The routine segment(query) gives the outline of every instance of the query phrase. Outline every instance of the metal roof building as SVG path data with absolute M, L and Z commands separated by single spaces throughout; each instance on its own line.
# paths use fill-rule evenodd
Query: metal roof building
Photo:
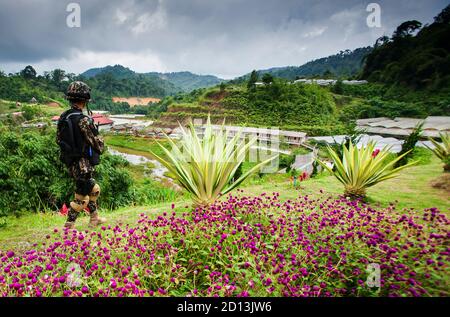
M 366 133 L 371 134 L 389 135 L 393 136 L 404 137 L 408 136 L 419 123 L 424 122 L 422 137 L 439 137 L 439 133 L 450 133 L 450 116 L 430 116 L 425 119 L 407 118 L 399 117 L 392 119 L 384 117 L 357 120 L 357 124 L 358 128 L 365 130 Z
M 375 142 L 376 144 L 375 148 L 381 150 L 386 146 L 390 146 L 390 152 L 396 153 L 400 152 L 403 144 L 404 140 L 400 140 L 392 137 L 385 137 L 378 135 L 371 135 L 363 134 L 357 144 L 357 147 L 360 148 L 367 145 L 371 141 Z M 338 135 L 334 136 L 308 137 L 310 139 L 324 142 L 328 144 L 342 144 L 346 136 L 344 135 Z M 427 147 L 434 148 L 434 145 L 429 141 L 418 141 L 416 146 L 423 147 Z

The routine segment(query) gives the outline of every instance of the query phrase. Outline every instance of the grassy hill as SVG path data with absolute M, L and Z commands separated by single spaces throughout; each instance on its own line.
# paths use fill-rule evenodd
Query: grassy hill
M 329 89 L 315 85 L 291 84 L 281 79 L 276 79 L 269 85 L 254 87 L 248 89 L 246 85 L 240 84 L 229 84 L 211 88 L 194 91 L 188 94 L 183 94 L 164 100 L 167 104 L 166 110 L 162 111 L 155 125 L 166 127 L 175 127 L 180 121 L 183 125 L 192 119 L 206 119 L 209 114 L 214 123 L 222 123 L 224 118 L 228 124 L 265 127 L 276 126 L 284 129 L 305 131 L 313 135 L 322 134 L 343 133 L 348 128 L 344 122 L 339 120 L 337 107 L 335 99 Z
M 174 86 L 179 88 L 183 91 L 189 92 L 190 91 L 201 88 L 214 86 L 219 84 L 224 81 L 224 80 L 212 75 L 199 75 L 186 71 L 181 72 L 161 73 L 146 73 L 149 75 L 155 75 L 162 79 L 166 80 L 172 83 Z

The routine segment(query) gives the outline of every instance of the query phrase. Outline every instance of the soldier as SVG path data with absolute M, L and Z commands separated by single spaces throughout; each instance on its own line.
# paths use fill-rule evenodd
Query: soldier
M 98 207 L 97 202 L 100 192 L 100 187 L 93 178 L 94 166 L 99 164 L 100 155 L 104 150 L 104 142 L 98 134 L 98 129 L 95 125 L 93 119 L 89 116 L 82 113 L 87 106 L 90 99 L 90 87 L 86 84 L 80 81 L 75 81 L 68 86 L 66 97 L 70 101 L 71 108 L 62 114 L 58 122 L 57 142 L 61 149 L 61 158 L 68 168 L 71 176 L 74 179 L 76 187 L 74 200 L 70 203 L 70 207 L 65 227 L 70 229 L 74 228 L 75 222 L 80 212 L 88 208 L 90 215 L 89 227 L 93 227 L 105 222 L 107 220 L 98 216 Z

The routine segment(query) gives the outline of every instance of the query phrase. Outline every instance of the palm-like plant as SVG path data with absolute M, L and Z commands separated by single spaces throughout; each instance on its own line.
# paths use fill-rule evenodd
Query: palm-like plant
M 450 134 L 448 133 L 440 133 L 439 135 L 442 141 L 442 144 L 431 138 L 429 138 L 429 139 L 435 147 L 432 149 L 428 147 L 439 159 L 443 161 L 444 165 L 444 171 L 448 172 L 449 170 L 450 172 Z
M 399 171 L 417 163 L 413 162 L 400 167 L 394 168 L 395 163 L 409 153 L 407 152 L 391 160 L 389 159 L 389 147 L 386 147 L 381 150 L 375 150 L 375 143 L 371 142 L 365 147 L 359 149 L 350 142 L 348 146 L 343 145 L 342 150 L 342 159 L 337 152 L 328 146 L 328 151 L 334 163 L 334 170 L 324 163 L 319 160 L 318 161 L 323 167 L 329 171 L 344 185 L 345 189 L 344 195 L 353 199 L 358 198 L 364 198 L 366 195 L 366 189 L 383 181 L 397 176 Z
M 161 143 L 157 142 L 168 158 L 164 159 L 154 153 L 154 157 L 170 171 L 181 186 L 191 193 L 194 202 L 194 206 L 206 206 L 212 203 L 221 195 L 228 193 L 242 183 L 245 179 L 264 165 L 270 162 L 279 155 L 275 155 L 264 161 L 259 163 L 235 180 L 233 180 L 233 176 L 245 158 L 247 151 L 256 141 L 255 137 L 251 138 L 248 142 L 240 138 L 241 132 L 230 138 L 223 125 L 219 131 L 213 130 L 209 116 L 202 139 L 198 136 L 192 123 L 192 121 L 186 130 L 180 125 L 182 136 L 180 141 L 176 143 L 167 135 L 165 136 L 172 148 L 171 150 L 167 149 Z

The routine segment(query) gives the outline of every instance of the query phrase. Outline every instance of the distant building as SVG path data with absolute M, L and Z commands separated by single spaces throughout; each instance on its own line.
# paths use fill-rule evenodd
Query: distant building
M 366 80 L 343 80 L 342 82 L 343 84 L 352 85 L 359 85 L 366 84 L 369 82 Z
M 317 84 L 323 86 L 333 85 L 336 84 L 337 80 L 331 79 L 298 79 L 293 82 L 294 83 Z M 365 80 L 343 80 L 342 83 L 348 85 L 359 85 L 365 84 L 369 83 Z
M 99 129 L 100 131 L 105 130 L 110 130 L 114 123 L 114 121 L 105 116 L 101 114 L 93 114 L 92 119 L 93 117 L 94 122 L 99 125 Z
M 399 139 L 392 137 L 384 137 L 380 135 L 374 135 L 362 134 L 356 146 L 359 148 L 364 147 L 370 142 L 375 142 L 375 149 L 382 149 L 386 146 L 390 146 L 390 152 L 397 153 L 401 151 L 404 140 Z M 345 141 L 346 135 L 336 135 L 332 136 L 327 136 L 309 137 L 308 139 L 329 144 L 341 144 Z M 432 148 L 434 147 L 430 141 L 418 141 L 416 146 L 422 147 L 426 146 Z
M 430 116 L 425 119 L 408 118 L 400 117 L 392 119 L 386 117 L 382 117 L 357 120 L 357 127 L 364 130 L 369 134 L 377 134 L 382 135 L 395 136 L 403 138 L 409 135 L 418 124 L 423 121 L 424 123 L 422 137 L 432 137 L 434 138 L 439 137 L 439 133 L 450 133 L 450 116 Z
M 29 102 L 29 103 L 36 104 L 37 103 L 37 99 L 34 97 L 32 97 Z
M 47 124 L 44 122 L 35 122 L 33 123 L 25 122 L 21 124 L 21 127 L 26 128 L 42 128 L 46 126 Z
M 269 142 L 274 137 L 278 137 L 283 138 L 286 143 L 293 145 L 300 145 L 304 143 L 306 139 L 306 133 L 302 132 L 271 129 L 251 127 L 229 126 L 224 126 L 224 128 L 228 133 L 230 139 L 240 132 L 240 138 L 252 137 L 256 137 L 260 141 L 265 141 Z M 201 136 L 205 133 L 206 126 L 202 125 L 198 125 L 196 128 L 197 133 Z M 213 131 L 220 131 L 223 127 L 220 125 L 212 125 Z
M 92 113 L 95 114 L 101 114 L 106 116 L 109 115 L 109 111 L 101 110 L 92 110 Z

